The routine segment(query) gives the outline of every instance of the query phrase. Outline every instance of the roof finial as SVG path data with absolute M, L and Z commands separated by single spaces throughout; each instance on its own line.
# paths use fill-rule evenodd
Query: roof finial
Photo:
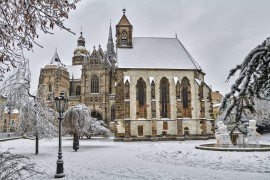
M 177 31 L 175 34 L 176 39 L 178 39 L 177 35 Z
M 57 47 L 55 47 L 55 51 L 57 54 Z
M 126 9 L 124 7 L 123 9 L 122 12 L 123 10 L 123 15 L 125 15 Z
M 110 20 L 110 27 L 111 25 L 111 18 Z
M 83 33 L 82 32 L 82 26 L 81 28 L 81 33 L 80 31 L 81 37 Z

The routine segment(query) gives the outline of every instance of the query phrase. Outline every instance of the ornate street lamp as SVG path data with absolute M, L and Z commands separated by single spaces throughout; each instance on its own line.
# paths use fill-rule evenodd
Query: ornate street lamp
M 57 167 L 55 177 L 56 178 L 61 178 L 65 176 L 64 171 L 63 165 L 62 152 L 62 124 L 63 114 L 67 103 L 67 99 L 65 99 L 64 94 L 64 92 L 61 92 L 59 97 L 55 97 L 54 102 L 55 102 L 55 106 L 57 110 L 59 113 L 59 118 L 58 116 L 59 122 L 59 145 L 58 154 L 58 158 L 57 163 L 56 161 Z

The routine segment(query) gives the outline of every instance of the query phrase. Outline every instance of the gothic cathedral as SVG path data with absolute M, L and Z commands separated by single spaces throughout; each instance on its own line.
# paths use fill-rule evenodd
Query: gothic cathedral
M 214 123 L 213 116 L 213 109 L 211 101 L 211 89 L 204 81 L 205 74 L 199 65 L 193 58 L 177 37 L 173 38 L 147 37 L 133 37 L 133 27 L 126 16 L 124 8 L 122 17 L 116 27 L 116 48 L 114 44 L 111 25 L 109 28 L 109 34 L 107 46 L 107 50 L 103 51 L 100 45 L 93 48 L 92 52 L 88 51 L 85 46 L 86 42 L 82 32 L 77 42 L 77 46 L 73 52 L 72 65 L 63 65 L 56 51 L 48 65 L 41 69 L 39 80 L 39 85 L 43 84 L 48 87 L 48 93 L 47 100 L 48 104 L 52 106 L 54 97 L 64 92 L 69 100 L 69 107 L 82 103 L 90 108 L 92 117 L 104 120 L 115 134 L 115 141 L 152 140 L 157 140 L 170 139 L 174 140 L 193 139 L 207 139 L 213 136 L 213 127 Z

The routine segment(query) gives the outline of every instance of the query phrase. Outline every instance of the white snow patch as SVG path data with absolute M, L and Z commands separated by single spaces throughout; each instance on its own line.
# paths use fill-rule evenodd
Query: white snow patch
M 118 179 L 133 180 L 142 179 L 146 180 L 151 179 L 173 179 L 188 180 L 211 179 L 227 180 L 252 179 L 269 179 L 270 168 L 270 156 L 269 152 L 232 152 L 210 151 L 195 149 L 195 145 L 212 143 L 216 140 L 197 140 L 181 141 L 137 142 L 126 143 L 124 142 L 113 142 L 112 139 L 106 139 L 95 137 L 91 139 L 80 139 L 80 149 L 75 153 L 72 148 L 72 137 L 63 137 L 63 156 L 65 177 L 63 179 L 69 180 L 78 179 L 82 180 L 93 179 L 98 179 L 107 180 Z M 53 179 L 56 172 L 56 164 L 58 148 L 58 140 L 56 138 L 50 141 L 44 140 L 40 140 L 40 155 L 34 155 L 35 141 L 33 140 L 23 139 L 1 142 L 0 151 L 11 148 L 11 152 L 29 156 L 31 160 L 37 164 L 37 167 L 47 173 L 46 175 L 32 177 L 32 179 Z M 265 144 L 270 144 L 270 133 L 262 136 L 262 142 Z

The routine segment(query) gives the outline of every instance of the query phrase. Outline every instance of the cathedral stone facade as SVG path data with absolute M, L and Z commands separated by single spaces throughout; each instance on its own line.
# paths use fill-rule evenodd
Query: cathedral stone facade
M 211 90 L 204 80 L 205 74 L 199 65 L 192 57 L 177 37 L 175 38 L 167 38 L 133 37 L 133 27 L 125 15 L 125 10 L 123 10 L 123 15 L 116 27 L 116 47 L 114 46 L 111 25 L 109 29 L 109 35 L 106 52 L 102 50 L 101 46 L 95 47 L 90 53 L 85 47 L 86 42 L 82 32 L 77 42 L 77 46 L 73 54 L 72 61 L 72 65 L 66 65 L 62 64 L 56 51 L 48 65 L 41 69 L 39 81 L 39 85 L 44 84 L 47 86 L 49 91 L 47 99 L 49 104 L 52 105 L 53 98 L 64 91 L 69 100 L 69 107 L 83 102 L 91 111 L 91 116 L 105 121 L 115 133 L 115 141 L 150 140 L 155 140 L 172 139 L 176 140 L 191 139 L 206 139 L 212 137 L 214 130 L 213 109 L 211 101 Z

